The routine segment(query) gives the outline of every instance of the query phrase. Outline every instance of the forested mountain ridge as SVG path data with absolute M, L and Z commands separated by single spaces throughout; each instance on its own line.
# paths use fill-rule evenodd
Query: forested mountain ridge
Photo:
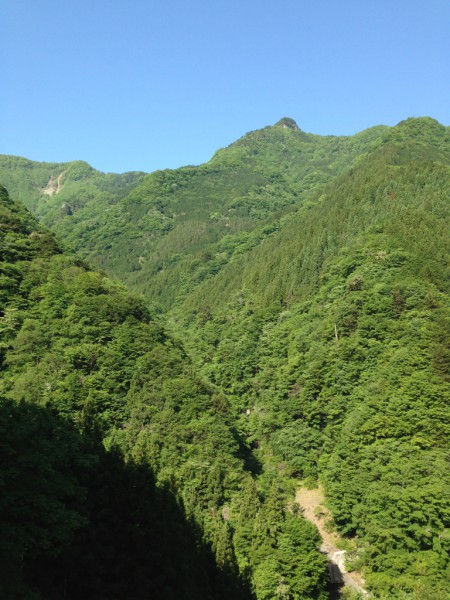
M 10 200 L 4 188 L 0 188 L 1 314 L 0 320 L 1 364 L 0 401 L 1 452 L 0 504 L 2 511 L 0 592 L 4 598 L 91 598 L 95 599 L 200 598 L 272 598 L 280 584 L 300 598 L 326 598 L 326 563 L 317 550 L 320 538 L 309 523 L 286 509 L 287 497 L 282 480 L 272 473 L 257 479 L 258 465 L 235 430 L 227 400 L 218 390 L 197 376 L 181 345 L 173 340 L 152 318 L 143 300 L 85 266 L 76 256 L 63 254 L 51 234 L 40 227 L 24 208 Z
M 7 188 L 10 195 L 15 200 L 20 201 L 43 221 L 57 222 L 61 218 L 77 211 L 93 200 L 99 204 L 98 208 L 103 207 L 115 202 L 126 195 L 137 185 L 141 182 L 146 173 L 132 172 L 122 174 L 102 173 L 94 169 L 82 160 L 63 163 L 37 162 L 21 157 L 5 155 L 0 155 L 0 177 L 3 185 Z
M 416 186 L 427 187 L 428 201 L 433 202 L 435 194 L 439 199 L 441 215 L 447 215 L 447 172 L 446 165 L 450 164 L 450 129 L 428 118 L 406 120 L 388 131 L 375 142 L 370 150 L 358 158 L 354 166 L 308 196 L 307 202 L 297 206 L 296 214 L 292 214 L 254 248 L 234 254 L 232 263 L 226 266 L 221 274 L 208 280 L 188 297 L 186 308 L 191 303 L 207 301 L 210 305 L 227 302 L 238 289 L 245 288 L 252 294 L 252 302 L 277 303 L 286 304 L 299 297 L 310 286 L 319 284 L 323 264 L 343 244 L 373 228 L 388 227 L 392 217 L 398 218 L 400 211 L 408 209 L 409 204 L 413 210 L 416 199 L 409 188 L 403 191 L 403 197 L 398 197 L 397 185 L 409 177 L 423 180 Z M 403 232 L 410 237 L 404 242 L 422 244 L 422 250 L 433 251 L 428 241 L 415 235 L 414 228 Z M 433 176 L 436 169 L 437 183 L 428 182 L 428 178 Z M 414 181 L 404 183 L 413 188 Z
M 393 128 L 377 127 L 350 138 L 324 138 L 302 132 L 290 118 L 246 136 L 219 152 L 206 165 L 131 177 L 130 186 L 109 202 L 109 210 L 99 216 L 94 198 L 72 214 L 45 221 L 61 236 L 110 273 L 146 293 L 148 301 L 169 308 L 160 318 L 184 343 L 177 342 L 149 317 L 164 342 L 125 332 L 109 347 L 110 328 L 102 329 L 118 305 L 124 316 L 146 306 L 98 275 L 88 275 L 98 282 L 72 302 L 78 283 L 60 293 L 52 277 L 44 287 L 38 275 L 47 268 L 38 262 L 27 285 L 16 287 L 14 270 L 5 271 L 5 298 L 34 311 L 23 332 L 19 322 L 18 342 L 6 342 L 5 389 L 10 398 L 42 402 L 43 396 L 57 400 L 59 412 L 83 425 L 93 413 L 107 445 L 118 445 L 126 456 L 153 468 L 158 485 L 171 486 L 188 515 L 201 527 L 220 564 L 247 576 L 258 598 L 319 598 L 323 592 L 323 563 L 314 551 L 318 538 L 287 510 L 286 491 L 301 480 L 322 480 L 337 529 L 347 538 L 351 566 L 363 569 L 370 590 L 379 598 L 446 599 L 450 580 L 449 382 L 449 255 L 450 130 L 430 118 L 408 119 Z M 40 298 L 51 291 L 70 303 L 68 324 L 54 323 L 59 332 L 78 327 L 73 360 L 60 362 L 45 348 L 47 311 L 61 305 L 61 299 Z M 27 239 L 39 240 L 56 261 L 67 263 L 51 236 L 28 225 Z M 33 360 L 15 359 L 27 354 L 27 343 L 34 349 Z M 90 323 L 91 313 L 100 313 L 101 323 Z M 46 390 L 49 372 L 58 384 Z M 20 172 L 12 170 L 9 176 L 20 183 Z M 120 366 L 118 385 L 111 365 Z M 139 350 L 129 350 L 129 340 L 138 342 Z M 34 323 L 42 305 L 42 324 Z M 26 224 L 32 218 L 18 207 Z M 121 290 L 118 296 L 107 300 L 108 293 Z
M 220 274 L 198 287 L 172 315 L 174 324 L 181 324 L 191 352 L 204 375 L 228 393 L 243 437 L 257 446 L 263 461 L 283 461 L 287 472 L 301 478 L 321 476 L 338 530 L 356 542 L 353 565 L 364 568 L 370 590 L 387 597 L 446 598 L 449 583 L 450 517 L 449 441 L 450 437 L 449 386 L 449 250 L 450 147 L 449 130 L 430 119 L 411 119 L 386 132 L 376 146 L 347 171 L 308 197 L 308 203 L 250 252 L 237 256 Z
M 277 227 L 280 215 L 305 199 L 310 190 L 330 180 L 348 166 L 377 140 L 386 128 L 375 127 L 351 137 L 319 136 L 302 132 L 291 119 L 283 119 L 275 125 L 248 134 L 233 144 L 217 152 L 209 162 L 201 166 L 154 172 L 142 179 L 142 174 L 104 175 L 91 169 L 84 163 L 73 163 L 70 167 L 27 162 L 11 157 L 0 157 L 0 179 L 9 189 L 13 197 L 21 200 L 81 256 L 138 291 L 143 291 L 150 300 L 166 307 L 188 292 L 205 278 L 220 271 L 228 261 L 231 254 L 251 248 Z M 61 177 L 61 190 L 49 197 L 46 189 L 47 183 Z M 74 170 L 73 181 L 79 176 L 79 190 L 66 179 Z M 24 190 L 24 180 L 35 183 Z

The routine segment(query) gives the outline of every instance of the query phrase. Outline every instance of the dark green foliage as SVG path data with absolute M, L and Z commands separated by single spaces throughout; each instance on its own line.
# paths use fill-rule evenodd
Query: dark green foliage
M 199 543 L 194 531 L 187 523 L 179 506 L 171 494 L 155 486 L 151 470 L 124 462 L 118 451 L 106 452 L 92 434 L 80 434 L 74 427 L 51 411 L 28 403 L 17 404 L 3 399 L 0 403 L 1 476 L 0 485 L 0 502 L 2 521 L 0 540 L 0 593 L 2 598 L 58 600 L 63 597 L 69 599 L 120 600 L 124 598 L 173 600 L 181 598 L 218 599 L 232 597 L 244 600 L 252 598 L 229 569 L 218 569 L 208 548 Z
M 68 428 L 48 411 L 41 411 L 37 407 L 25 404 L 17 405 L 3 399 L 0 402 L 0 463 L 1 467 L 0 490 L 1 531 L 0 538 L 0 562 L 1 566 L 0 591 L 3 598 L 24 597 L 25 589 L 22 570 L 27 563 L 42 555 L 56 556 L 69 545 L 76 531 L 85 524 L 85 517 L 78 508 L 86 499 L 85 490 L 76 476 L 82 468 L 89 468 L 93 458 L 74 430 Z

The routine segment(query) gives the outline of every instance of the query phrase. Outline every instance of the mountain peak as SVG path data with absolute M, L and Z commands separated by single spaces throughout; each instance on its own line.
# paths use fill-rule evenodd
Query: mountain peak
M 288 117 L 284 117 L 274 125 L 277 127 L 281 127 L 293 130 L 294 131 L 298 131 L 299 129 L 298 125 L 297 124 L 294 119 Z

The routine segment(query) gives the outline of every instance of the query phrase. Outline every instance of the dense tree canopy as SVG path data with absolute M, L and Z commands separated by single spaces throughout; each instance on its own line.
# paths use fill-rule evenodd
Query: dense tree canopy
M 450 580 L 449 378 L 449 263 L 450 131 L 430 118 L 406 120 L 393 128 L 377 127 L 348 138 L 314 136 L 303 132 L 289 119 L 247 135 L 218 153 L 205 165 L 149 174 L 103 175 L 83 164 L 47 165 L 5 156 L 0 161 L 0 177 L 51 229 L 82 256 L 145 296 L 139 296 L 89 268 L 76 256 L 61 251 L 53 236 L 1 190 L 1 346 L 3 407 L 18 421 L 9 443 L 22 466 L 35 459 L 55 512 L 55 530 L 43 533 L 47 517 L 36 481 L 36 523 L 14 542 L 6 536 L 13 586 L 32 585 L 44 594 L 61 579 L 31 579 L 18 567 L 26 545 L 31 573 L 36 573 L 32 548 L 54 548 L 57 561 L 68 561 L 63 548 L 75 535 L 81 556 L 85 535 L 103 539 L 84 506 L 89 495 L 102 503 L 82 477 L 102 461 L 110 462 L 119 498 L 130 477 L 140 491 L 148 488 L 150 505 L 169 494 L 178 517 L 189 522 L 182 544 L 195 544 L 197 568 L 184 563 L 186 588 L 167 591 L 167 597 L 222 597 L 252 594 L 259 599 L 286 598 L 296 600 L 326 597 L 326 566 L 316 529 L 299 515 L 289 500 L 300 480 L 322 480 L 337 531 L 351 544 L 349 567 L 363 570 L 369 589 L 379 598 L 445 599 Z M 67 426 L 67 446 L 53 465 L 52 433 L 47 444 L 25 447 L 20 440 L 33 413 L 51 433 Z M 153 585 L 168 586 L 150 577 L 140 592 L 126 592 L 123 574 L 95 597 L 145 597 Z M 109 568 L 96 572 L 93 558 L 87 560 L 91 589 L 100 590 Z M 155 557 L 138 554 L 133 565 L 123 562 L 124 574 L 147 561 L 167 561 L 163 552 Z M 7 509 L 12 510 L 21 496 L 21 469 Z M 107 519 L 123 519 L 113 496 Z M 177 536 L 168 526 L 168 549 Z M 100 563 L 111 559 L 98 547 Z M 13 463 L 5 463 L 6 473 L 14 473 Z M 87 592 L 74 587 L 74 598 Z
M 235 430 L 228 401 L 221 392 L 198 377 L 181 344 L 173 340 L 152 317 L 142 299 L 83 265 L 76 257 L 61 253 L 51 234 L 38 227 L 34 220 L 1 189 L 2 224 L 0 231 L 3 279 L 1 330 L 2 365 L 1 400 L 4 453 L 1 463 L 5 527 L 2 531 L 1 548 L 9 576 L 4 578 L 5 593 L 11 597 L 61 598 L 61 588 L 67 586 L 66 597 L 121 598 L 148 598 L 153 592 L 162 598 L 250 597 L 251 592 L 272 594 L 285 576 L 281 554 L 274 563 L 275 572 L 257 574 L 257 561 L 251 550 L 258 536 L 256 522 L 264 526 L 269 483 L 254 481 L 258 468 L 248 447 Z M 315 561 L 316 570 L 303 572 L 301 598 L 324 598 L 326 564 L 317 551 L 319 539 L 308 523 L 301 541 L 295 529 L 287 529 L 281 538 L 282 528 L 290 519 L 285 488 L 277 486 L 277 500 L 284 508 L 277 514 L 279 533 L 265 551 L 269 555 L 286 537 L 292 541 L 290 561 L 302 549 L 301 561 Z M 259 509 L 244 520 L 240 513 L 251 486 Z M 251 546 L 238 544 L 242 528 Z M 159 514 L 173 504 L 173 517 Z M 86 569 L 88 574 L 83 585 L 77 574 Z M 157 538 L 163 550 L 151 550 Z M 27 489 L 33 489 L 32 497 L 24 498 Z M 129 502 L 138 504 L 129 515 Z M 193 544 L 194 553 L 183 550 Z

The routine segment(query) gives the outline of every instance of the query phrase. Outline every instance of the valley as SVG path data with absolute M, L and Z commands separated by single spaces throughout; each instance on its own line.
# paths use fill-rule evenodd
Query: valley
M 343 585 L 351 591 L 367 596 L 367 592 L 364 588 L 365 582 L 360 573 L 355 571 L 348 572 L 347 555 L 347 551 L 340 549 L 342 542 L 333 532 L 329 531 L 329 525 L 332 520 L 332 516 L 325 506 L 325 498 L 322 486 L 319 484 L 317 488 L 309 489 L 303 486 L 296 491 L 295 500 L 298 504 L 304 517 L 316 526 L 322 539 L 322 543 L 319 550 L 326 555 L 329 562 L 330 578 L 332 583 Z
M 96 599 L 205 598 L 325 600 L 331 596 L 327 561 L 348 547 L 352 572 L 344 574 L 346 598 L 446 600 L 450 583 L 450 478 L 449 268 L 450 130 L 429 117 L 407 119 L 394 127 L 377 126 L 347 138 L 306 133 L 290 118 L 245 135 L 201 165 L 149 173 L 104 174 L 83 163 L 39 163 L 13 156 L 0 156 L 1 212 L 1 309 L 0 323 L 2 423 L 9 456 L 21 457 L 16 471 L 14 459 L 6 464 L 3 491 L 9 533 L 19 519 L 30 519 L 19 539 L 10 534 L 2 550 L 9 572 L 4 593 L 58 600 L 68 580 L 67 598 L 82 599 L 90 589 L 105 589 Z M 38 508 L 24 500 L 22 480 L 32 460 L 51 483 L 46 492 L 34 481 Z M 60 454 L 62 438 L 71 439 L 63 461 L 50 462 L 44 435 L 31 432 L 37 419 Z M 89 575 L 84 589 L 75 583 L 85 567 Z M 128 487 L 132 488 L 132 521 L 127 518 Z M 43 507 L 58 507 L 54 523 Z M 112 575 L 115 554 L 120 557 L 117 577 Z M 289 509 L 294 497 L 302 509 L 298 513 Z M 28 435 L 36 435 L 36 448 L 27 446 Z M 325 527 L 324 519 L 331 520 L 336 539 Z M 126 573 L 133 573 L 134 586 L 128 587 Z M 92 486 L 92 473 L 103 483 Z M 96 540 L 87 559 L 89 540 Z M 101 506 L 111 496 L 106 514 Z

